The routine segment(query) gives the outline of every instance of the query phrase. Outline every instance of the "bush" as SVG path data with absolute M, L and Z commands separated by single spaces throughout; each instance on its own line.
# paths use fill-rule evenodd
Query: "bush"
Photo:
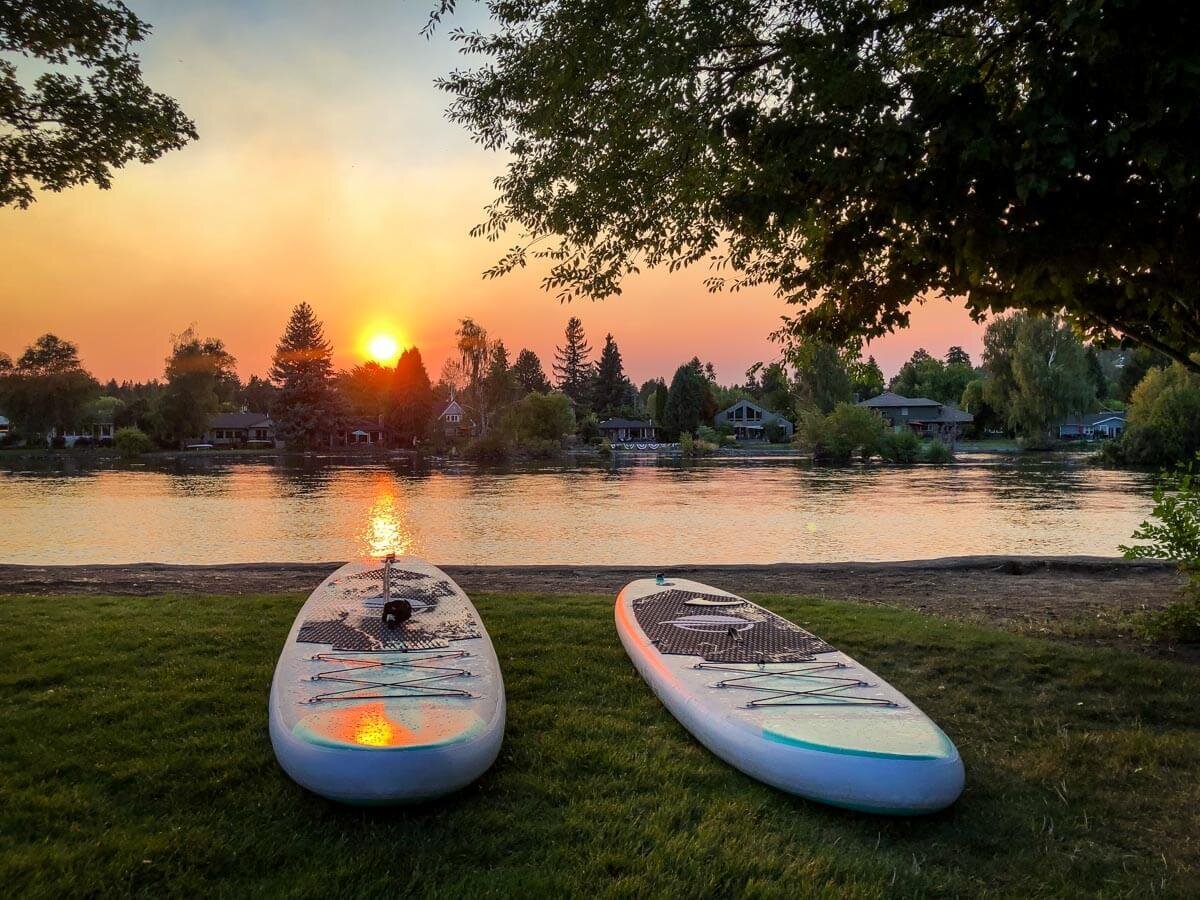
M 693 452 L 694 439 L 690 433 L 684 432 L 679 435 L 679 442 L 682 455 L 689 458 Z
M 1137 630 L 1147 639 L 1169 643 L 1200 643 L 1200 599 L 1185 599 L 1169 605 L 1162 610 L 1146 614 L 1138 621 Z
M 605 457 L 611 456 L 613 452 L 612 444 L 608 439 L 602 438 L 597 446 L 597 450 L 600 456 Z
M 901 431 L 888 431 L 881 435 L 878 445 L 879 452 L 883 459 L 889 462 L 903 464 L 910 464 L 916 462 L 920 456 L 921 442 L 913 432 L 906 428 Z
M 720 447 L 714 442 L 685 432 L 681 434 L 679 442 L 682 455 L 686 457 L 693 457 L 709 455 L 717 451 Z M 700 426 L 699 431 L 706 426 Z
M 153 450 L 155 445 L 151 438 L 137 427 L 127 427 L 116 430 L 113 439 L 113 444 L 120 456 L 127 459 L 136 457 Z
M 559 442 L 574 430 L 575 420 L 568 396 L 560 393 L 543 394 L 531 393 L 522 399 L 511 405 L 504 415 L 501 424 L 502 430 L 523 446 L 530 446 L 532 441 Z
M 1106 458 L 1141 465 L 1170 465 L 1187 460 L 1200 451 L 1200 377 L 1188 372 L 1181 364 L 1175 363 L 1167 369 L 1152 368 L 1138 384 L 1130 398 L 1126 429 L 1115 448 Z
M 939 439 L 933 439 L 924 446 L 923 458 L 926 463 L 940 464 L 945 464 L 953 461 L 953 454 L 949 447 Z
M 865 461 L 876 453 L 884 430 L 883 420 L 869 409 L 848 403 L 839 403 L 826 417 L 815 411 L 802 418 L 803 443 L 812 451 L 815 460 L 839 463 L 848 462 L 857 451 Z
M 462 453 L 465 457 L 476 462 L 493 463 L 506 461 L 509 457 L 510 453 L 508 442 L 499 431 L 493 431 L 469 443 Z
M 537 459 L 552 459 L 561 455 L 563 451 L 561 441 L 548 439 L 533 438 L 519 442 L 517 449 L 522 455 Z
M 1133 539 L 1149 542 L 1119 547 L 1128 559 L 1144 558 L 1174 560 L 1189 579 L 1183 600 L 1150 617 L 1145 629 L 1160 638 L 1184 641 L 1200 641 L 1200 471 L 1200 452 L 1191 465 L 1162 475 L 1153 495 L 1154 505 L 1151 516 L 1159 522 L 1144 521 L 1133 534 Z
M 764 437 L 771 443 L 779 443 L 787 441 L 788 437 L 787 433 L 783 426 L 776 420 L 772 420 L 764 423 Z

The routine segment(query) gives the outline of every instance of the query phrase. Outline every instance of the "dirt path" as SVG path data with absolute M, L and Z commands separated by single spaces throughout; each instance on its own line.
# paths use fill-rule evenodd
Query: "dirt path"
M 1183 582 L 1172 566 L 1152 561 L 1129 561 L 1096 557 L 1005 557 L 975 556 L 905 562 L 873 563 L 677 566 L 665 571 L 744 593 L 792 593 L 863 602 L 880 602 L 938 614 L 1008 623 L 1081 619 L 1103 612 L 1122 612 L 1163 606 Z M 264 563 L 209 566 L 180 566 L 157 564 L 42 567 L 0 564 L 0 593 L 145 595 L 175 593 L 219 595 L 280 592 L 308 593 L 338 562 L 304 564 Z M 655 570 L 639 567 L 583 566 L 446 566 L 445 570 L 469 592 L 500 591 L 614 594 L 628 580 L 653 574 Z

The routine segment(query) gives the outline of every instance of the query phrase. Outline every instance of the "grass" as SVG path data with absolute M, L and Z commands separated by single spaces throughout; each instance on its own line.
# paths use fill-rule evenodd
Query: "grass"
M 969 784 L 957 806 L 934 817 L 896 820 L 838 811 L 792 798 L 742 776 L 707 753 L 667 714 L 626 661 L 613 629 L 610 598 L 483 594 L 475 598 L 500 653 L 508 690 L 510 720 L 498 764 L 476 786 L 440 803 L 412 809 L 366 810 L 339 807 L 301 791 L 276 767 L 266 732 L 266 697 L 276 657 L 301 596 L 227 598 L 0 597 L 6 660 L 0 674 L 0 880 L 5 896 L 109 895 L 472 895 L 877 896 L 988 893 L 1013 896 L 1196 895 L 1200 860 L 1200 668 L 1113 650 L 1074 647 L 896 610 L 782 597 L 764 598 L 769 605 L 844 647 L 891 680 L 942 724 L 963 752 Z

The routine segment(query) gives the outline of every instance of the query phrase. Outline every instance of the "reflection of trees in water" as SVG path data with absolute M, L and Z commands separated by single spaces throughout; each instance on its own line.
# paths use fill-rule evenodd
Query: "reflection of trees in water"
M 113 460 L 89 460 L 69 455 L 48 458 L 44 457 L 11 455 L 0 456 L 0 471 L 14 476 L 30 478 L 93 478 L 99 474 L 125 468 Z

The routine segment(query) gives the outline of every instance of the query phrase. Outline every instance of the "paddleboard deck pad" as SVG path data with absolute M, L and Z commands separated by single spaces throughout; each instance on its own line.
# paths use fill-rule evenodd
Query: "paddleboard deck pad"
M 277 664 L 269 704 L 270 733 L 276 756 L 287 773 L 305 788 L 336 801 L 361 804 L 413 803 L 447 794 L 474 781 L 494 762 L 502 742 L 506 711 L 504 689 L 498 660 L 479 615 L 461 589 L 439 569 L 412 556 L 392 560 L 351 562 L 328 577 L 301 608 Z
M 963 791 L 964 771 L 957 749 L 940 728 L 893 686 L 821 638 L 762 607 L 733 594 L 685 579 L 643 579 L 627 585 L 616 599 L 617 633 L 636 668 L 667 708 L 701 743 L 734 767 L 782 790 L 831 805 L 884 814 L 907 815 L 932 812 L 950 806 Z

